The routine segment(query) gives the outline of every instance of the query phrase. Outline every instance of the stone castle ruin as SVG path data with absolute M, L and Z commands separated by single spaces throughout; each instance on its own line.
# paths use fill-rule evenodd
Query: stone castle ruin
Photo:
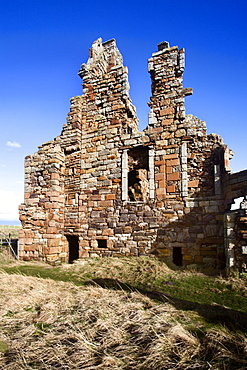
M 104 42 L 100 38 L 93 43 L 87 63 L 81 66 L 79 75 L 83 80 L 83 95 L 72 97 L 67 121 L 58 137 L 41 145 L 36 153 L 25 158 L 25 199 L 19 208 L 22 227 L 19 237 L 19 258 L 25 260 L 43 260 L 50 263 L 71 262 L 79 258 L 97 256 L 134 256 L 154 254 L 178 265 L 205 264 L 219 268 L 234 266 L 244 270 L 247 260 L 247 229 L 246 200 L 239 211 L 229 211 L 234 199 L 247 194 L 247 171 L 231 174 L 229 164 L 232 153 L 219 135 L 213 134 L 207 135 L 205 122 L 192 115 L 185 115 L 184 97 L 192 94 L 192 88 L 183 88 L 182 79 L 184 68 L 184 49 L 169 46 L 168 42 L 159 43 L 158 49 L 148 61 L 148 68 L 151 78 L 152 95 L 148 104 L 150 108 L 148 126 L 140 133 L 138 129 L 138 119 L 129 95 L 128 73 L 114 39 Z

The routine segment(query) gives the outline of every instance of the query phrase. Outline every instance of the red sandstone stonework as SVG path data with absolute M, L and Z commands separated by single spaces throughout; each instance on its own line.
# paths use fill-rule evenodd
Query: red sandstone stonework
M 72 98 L 70 111 L 60 136 L 40 146 L 38 152 L 25 158 L 25 202 L 20 207 L 20 218 L 23 227 L 19 240 L 19 255 L 21 259 L 31 259 L 44 260 L 52 263 L 71 261 L 78 258 L 100 255 L 113 256 L 127 256 L 154 253 L 179 265 L 204 263 L 219 267 L 224 266 L 224 214 L 236 192 L 228 181 L 230 168 L 225 166 L 232 154 L 218 134 L 206 135 L 206 123 L 193 116 L 185 114 L 184 97 L 193 93 L 191 88 L 183 89 L 182 78 L 184 67 L 184 51 L 165 43 L 159 44 L 159 50 L 149 59 L 148 68 L 151 76 L 152 94 L 149 104 L 149 123 L 145 130 L 139 132 L 136 111 L 129 96 L 128 73 L 114 39 L 104 43 L 99 39 L 93 43 L 87 63 L 82 65 L 79 74 L 83 81 L 83 95 Z

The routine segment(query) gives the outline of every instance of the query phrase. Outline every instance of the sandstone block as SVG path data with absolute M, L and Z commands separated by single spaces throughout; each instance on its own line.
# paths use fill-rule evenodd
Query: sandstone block
M 199 185 L 199 179 L 196 180 L 188 181 L 188 187 L 193 188 L 197 188 Z
M 170 174 L 167 174 L 167 179 L 168 181 L 172 181 L 173 179 L 173 181 L 181 179 L 180 178 L 180 173 L 178 172 L 174 172 Z
M 167 187 L 167 191 L 168 193 L 172 193 L 176 192 L 176 186 L 174 185 L 168 185 Z
M 114 235 L 114 230 L 110 229 L 106 229 L 102 230 L 102 235 L 105 236 L 109 236 Z
M 174 108 L 170 107 L 168 108 L 162 109 L 160 112 L 160 116 L 169 115 L 173 115 L 175 112 Z
M 108 200 L 115 200 L 116 199 L 116 195 L 114 194 L 106 194 L 105 199 Z

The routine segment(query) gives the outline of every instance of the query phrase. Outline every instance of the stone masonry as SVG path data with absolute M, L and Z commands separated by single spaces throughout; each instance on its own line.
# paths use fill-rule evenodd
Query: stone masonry
M 152 95 L 148 104 L 150 108 L 148 125 L 142 132 L 138 132 L 138 119 L 129 95 L 128 73 L 114 39 L 104 42 L 100 38 L 93 43 L 87 63 L 81 66 L 79 74 L 83 81 L 83 95 L 72 98 L 70 111 L 60 136 L 40 146 L 37 152 L 25 158 L 25 201 L 19 206 L 22 229 L 19 236 L 19 257 L 25 260 L 36 259 L 52 263 L 66 262 L 89 256 L 133 256 L 153 254 L 179 265 L 204 264 L 220 268 L 225 266 L 226 226 L 225 216 L 233 200 L 230 178 L 229 160 L 232 154 L 219 135 L 207 135 L 205 122 L 194 116 L 185 114 L 184 97 L 192 94 L 192 88 L 183 88 L 182 77 L 184 70 L 184 49 L 169 46 L 167 42 L 160 43 L 157 50 L 148 61 L 148 68 L 151 78 Z

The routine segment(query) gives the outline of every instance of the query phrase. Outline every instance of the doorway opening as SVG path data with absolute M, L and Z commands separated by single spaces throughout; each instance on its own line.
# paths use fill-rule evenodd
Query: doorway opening
M 178 266 L 182 266 L 182 248 L 180 247 L 173 247 L 173 263 Z
M 68 241 L 69 245 L 69 261 L 67 262 L 71 263 L 79 258 L 79 238 L 78 236 L 70 235 L 65 235 Z

